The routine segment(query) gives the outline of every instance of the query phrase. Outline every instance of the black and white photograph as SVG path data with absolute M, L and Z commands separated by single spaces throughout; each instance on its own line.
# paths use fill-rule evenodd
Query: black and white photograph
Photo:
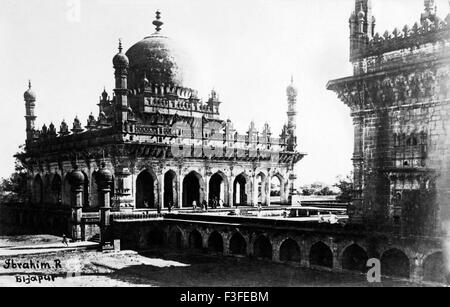
M 67 287 L 147 287 L 163 289 L 172 302 L 214 305 L 218 303 L 278 303 L 274 289 L 316 288 L 445 287 L 450 286 L 450 0 L 13 0 L 0 0 L 0 90 L 2 94 L 0 118 L 0 287 L 28 288 Z

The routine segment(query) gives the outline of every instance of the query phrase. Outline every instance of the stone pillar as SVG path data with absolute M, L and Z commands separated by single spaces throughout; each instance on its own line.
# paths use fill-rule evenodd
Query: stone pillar
M 332 243 L 330 247 L 331 247 L 333 254 L 333 270 L 341 271 L 342 269 L 342 265 L 340 260 L 339 249 L 337 245 L 333 243 Z
M 281 242 L 273 242 L 272 245 L 272 261 L 276 262 L 280 262 L 280 250 Z
M 255 207 L 258 205 L 258 191 L 257 176 L 255 175 L 253 175 L 252 180 L 252 188 L 251 201 L 251 205 Z
M 268 176 L 267 176 L 265 184 L 265 192 L 266 200 L 265 205 L 269 207 L 271 204 L 271 179 L 270 175 Z
M 83 199 L 84 181 L 84 174 L 76 168 L 73 172 L 69 174 L 70 181 L 72 193 L 71 208 L 71 217 L 70 222 L 72 234 L 72 241 L 78 241 L 82 240 L 82 231 L 81 227 L 82 217 Z
M 231 237 L 226 233 L 224 233 L 222 234 L 223 242 L 223 255 L 225 256 L 229 256 L 230 254 L 229 245 L 229 241 Z
M 228 201 L 228 205 L 230 208 L 234 206 L 233 195 L 234 197 L 234 179 L 232 176 L 229 186 Z
M 111 211 L 110 196 L 111 189 L 110 188 L 113 176 L 111 172 L 107 169 L 104 163 L 103 163 L 101 168 L 97 174 L 95 179 L 97 183 L 98 191 L 98 200 L 100 208 L 100 231 L 101 229 L 100 237 L 100 241 L 103 247 L 104 246 L 111 242 L 110 227 L 110 215 Z
M 423 259 L 417 257 L 411 260 L 410 261 L 410 279 L 414 282 L 421 282 L 423 279 Z
M 115 172 L 116 173 L 117 187 L 115 195 L 116 195 L 116 199 L 117 203 L 114 204 L 114 210 L 116 211 L 131 210 L 135 208 L 135 203 L 133 177 L 128 168 L 123 168 Z
M 164 188 L 165 190 L 164 183 L 164 174 L 160 174 L 158 177 L 159 185 L 159 203 L 162 210 L 164 207 Z
M 302 241 L 300 245 L 300 255 L 301 253 L 300 265 L 303 267 L 310 267 L 309 259 L 309 255 L 311 246 L 304 241 Z
M 210 174 L 206 174 L 205 177 L 205 189 L 206 193 L 205 195 L 205 199 L 208 204 L 208 208 L 211 208 L 211 205 L 209 197 L 209 189 L 210 189 L 209 185 L 209 181 L 211 177 L 211 175 Z
M 184 175 L 183 177 L 180 173 L 178 187 L 178 202 L 179 208 L 183 208 L 183 187 Z

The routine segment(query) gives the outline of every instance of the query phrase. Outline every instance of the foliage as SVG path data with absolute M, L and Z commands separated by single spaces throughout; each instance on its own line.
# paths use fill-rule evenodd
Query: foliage
M 338 184 L 337 182 L 334 186 L 338 188 L 340 192 L 337 197 L 338 200 L 345 201 L 351 201 L 354 189 L 353 175 L 352 173 L 348 175 L 345 178 L 341 176 L 337 178 L 338 180 Z
M 320 196 L 331 196 L 336 195 L 336 192 L 329 186 L 325 184 L 320 182 L 318 182 L 300 187 L 303 196 L 313 196 L 311 195 Z
M 22 161 L 23 152 L 20 152 L 15 155 L 16 160 L 15 163 L 15 172 L 8 178 L 2 178 L 0 184 L 0 203 L 11 202 L 18 202 L 23 200 L 26 194 L 27 190 L 27 174 L 26 169 Z M 23 147 L 20 148 L 22 151 Z

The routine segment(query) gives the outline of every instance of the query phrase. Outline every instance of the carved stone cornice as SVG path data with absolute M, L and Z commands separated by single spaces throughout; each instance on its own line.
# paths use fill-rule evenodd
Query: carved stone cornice
M 405 104 L 417 103 L 422 101 L 433 100 L 437 101 L 448 99 L 450 95 L 450 73 L 448 69 L 443 69 L 439 71 L 436 69 L 426 69 L 403 72 L 393 72 L 387 74 L 368 76 L 364 78 L 358 77 L 343 79 L 342 81 L 330 82 L 328 85 L 328 89 L 335 91 L 340 99 L 346 104 L 355 112 L 366 110 L 377 109 Z

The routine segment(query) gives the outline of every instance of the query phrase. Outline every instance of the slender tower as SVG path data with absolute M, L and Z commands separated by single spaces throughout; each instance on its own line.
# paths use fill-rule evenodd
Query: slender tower
M 36 117 L 34 112 L 35 108 L 36 95 L 34 91 L 32 90 L 31 81 L 29 81 L 28 90 L 24 93 L 24 97 L 26 109 L 26 117 L 25 115 L 26 123 L 26 129 L 27 143 L 31 142 L 33 139 L 35 124 Z
M 119 40 L 119 53 L 115 55 L 113 59 L 113 63 L 115 71 L 115 87 L 114 91 L 115 95 L 115 120 L 116 128 L 122 132 L 126 132 L 125 130 L 128 120 L 128 98 L 127 77 L 129 65 L 129 60 L 127 56 L 123 53 L 122 44 Z
M 287 116 L 288 114 L 287 135 L 288 133 L 287 147 L 288 151 L 295 151 L 297 144 L 297 138 L 296 133 L 297 125 L 296 121 L 297 113 L 297 100 L 298 92 L 294 85 L 293 77 L 291 77 L 291 84 L 287 88 L 288 105 L 288 109 Z
M 374 36 L 375 26 L 375 18 L 372 13 L 372 7 L 371 0 L 355 0 L 355 9 L 352 13 L 349 20 L 350 28 L 350 59 L 353 63 L 357 59 L 358 55 L 366 48 L 370 40 Z

